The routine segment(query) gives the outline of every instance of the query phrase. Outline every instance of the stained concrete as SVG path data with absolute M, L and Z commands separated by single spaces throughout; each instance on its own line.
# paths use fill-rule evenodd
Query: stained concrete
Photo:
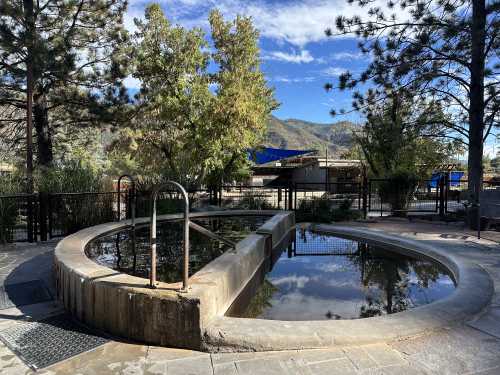
M 223 211 L 206 213 L 193 213 L 192 217 L 212 216 L 269 215 L 270 220 L 263 225 L 262 231 L 248 236 L 236 244 L 236 250 L 224 253 L 189 278 L 189 291 L 180 293 L 180 283 L 158 283 L 155 289 L 148 288 L 148 280 L 120 273 L 91 261 L 85 254 L 85 246 L 95 238 L 130 227 L 130 222 L 109 223 L 87 228 L 65 238 L 57 246 L 55 252 L 55 267 L 57 291 L 66 309 L 81 322 L 98 329 L 123 338 L 159 345 L 171 345 L 187 348 L 201 349 L 205 327 L 214 320 L 223 315 L 271 252 L 273 244 L 278 244 L 295 224 L 294 212 L 277 211 Z M 174 220 L 180 218 L 180 214 L 158 216 L 159 221 Z M 136 219 L 137 225 L 146 225 L 150 220 L 146 218 Z

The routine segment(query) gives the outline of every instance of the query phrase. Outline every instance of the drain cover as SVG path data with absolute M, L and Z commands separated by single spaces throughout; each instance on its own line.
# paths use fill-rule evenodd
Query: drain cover
M 31 281 L 13 284 L 8 284 L 0 287 L 0 310 L 18 306 L 20 306 L 32 304 L 49 301 L 53 299 L 45 284 L 40 279 Z
M 68 314 L 57 315 L 38 322 L 20 322 L 0 331 L 0 339 L 29 366 L 34 369 L 40 369 L 74 356 L 93 349 L 108 342 L 109 340 L 94 334 L 74 321 Z

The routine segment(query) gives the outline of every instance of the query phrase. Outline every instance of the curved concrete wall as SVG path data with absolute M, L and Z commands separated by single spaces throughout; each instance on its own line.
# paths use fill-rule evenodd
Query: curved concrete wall
M 295 225 L 294 213 L 278 211 L 219 211 L 221 212 L 192 213 L 192 217 L 213 216 L 270 215 L 270 219 L 255 234 L 251 234 L 237 244 L 235 250 L 227 252 L 210 263 L 190 277 L 190 290 L 186 293 L 179 293 L 180 283 L 159 283 L 157 290 L 148 288 L 148 280 L 120 273 L 91 261 L 85 254 L 85 247 L 89 242 L 97 237 L 125 229 L 130 225 L 129 221 L 104 224 L 85 229 L 62 240 L 58 245 L 55 252 L 55 264 L 57 275 L 57 287 L 59 296 L 67 310 L 84 323 L 111 334 L 156 345 L 166 345 L 200 349 L 203 331 L 216 318 L 222 316 L 270 253 L 274 244 L 278 244 Z M 159 221 L 179 219 L 182 215 L 166 215 L 158 217 Z M 138 225 L 147 224 L 149 219 L 143 218 L 137 220 Z

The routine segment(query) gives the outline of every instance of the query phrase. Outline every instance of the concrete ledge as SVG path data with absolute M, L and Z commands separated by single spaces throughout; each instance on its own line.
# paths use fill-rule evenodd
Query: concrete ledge
M 84 323 L 109 333 L 129 339 L 157 345 L 166 345 L 198 349 L 201 345 L 201 333 L 207 324 L 223 314 L 251 278 L 255 271 L 266 258 L 275 237 L 283 237 L 286 226 L 295 226 L 294 213 L 279 211 L 239 211 L 200 212 L 192 213 L 191 217 L 196 217 L 268 215 L 273 218 L 272 224 L 266 227 L 271 233 L 253 234 L 238 243 L 235 251 L 225 253 L 204 267 L 190 278 L 191 290 L 187 293 L 177 293 L 181 283 L 159 283 L 157 290 L 148 288 L 148 280 L 120 273 L 91 261 L 85 254 L 85 246 L 95 238 L 123 230 L 130 226 L 130 221 L 104 224 L 85 229 L 63 239 L 56 247 L 54 260 L 55 264 L 58 296 L 67 310 Z M 180 214 L 159 216 L 158 221 L 174 220 L 181 218 Z M 141 218 L 137 220 L 137 226 L 148 225 L 149 219 Z
M 447 298 L 403 312 L 385 316 L 353 320 L 317 321 L 284 321 L 223 317 L 216 319 L 203 333 L 203 341 L 204 349 L 210 351 L 256 351 L 309 349 L 387 341 L 405 338 L 425 333 L 443 327 L 448 327 L 466 321 L 480 313 L 489 303 L 494 292 L 492 280 L 483 268 L 467 259 L 453 254 L 433 244 L 376 231 L 328 225 L 318 225 L 313 229 L 347 238 L 360 239 L 399 252 L 419 257 L 429 258 L 439 262 L 451 271 L 457 283 L 456 291 Z

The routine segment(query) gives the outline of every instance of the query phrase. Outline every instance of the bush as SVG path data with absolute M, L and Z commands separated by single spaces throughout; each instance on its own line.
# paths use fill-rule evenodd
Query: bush
M 0 177 L 0 244 L 4 244 L 13 240 L 13 229 L 20 220 L 19 213 L 17 208 L 16 199 L 5 197 L 1 197 L 3 195 L 9 195 L 18 194 L 24 190 L 24 181 L 16 174 L 13 175 L 1 176 Z
M 237 204 L 235 208 L 247 210 L 268 210 L 275 209 L 273 205 L 267 201 L 265 197 L 254 194 L 250 192 L 246 192 L 241 199 Z
M 114 205 L 116 198 L 116 194 L 110 193 L 113 189 L 111 181 L 101 172 L 90 166 L 75 161 L 71 161 L 46 170 L 37 177 L 37 183 L 40 192 L 51 193 L 100 193 L 109 192 L 105 194 L 64 194 L 52 196 L 51 200 L 53 227 L 64 234 L 73 233 L 83 228 L 115 220 Z
M 407 171 L 399 171 L 388 176 L 387 180 L 382 181 L 379 186 L 379 196 L 382 201 L 390 204 L 392 210 L 396 216 L 400 215 L 404 216 L 410 200 L 412 198 L 418 183 L 417 178 L 414 173 Z
M 351 209 L 352 204 L 352 200 L 348 199 L 344 199 L 340 204 L 338 208 L 332 209 L 331 203 L 328 199 L 320 198 L 314 198 L 309 200 L 302 200 L 300 203 L 299 208 L 296 212 L 297 221 L 302 222 L 306 221 L 309 222 L 320 222 L 327 223 L 341 221 L 353 220 L 357 219 L 361 216 L 359 212 Z

